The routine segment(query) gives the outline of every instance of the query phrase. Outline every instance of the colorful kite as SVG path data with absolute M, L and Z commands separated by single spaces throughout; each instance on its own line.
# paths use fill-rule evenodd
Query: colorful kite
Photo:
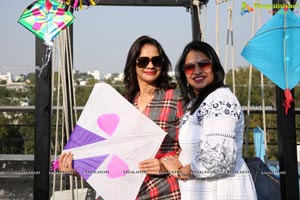
M 300 79 L 300 20 L 290 9 L 284 8 L 277 12 L 254 36 L 247 44 L 244 48 L 241 54 L 246 60 L 254 66 L 284 91 L 285 97 L 284 105 L 286 114 L 287 114 L 293 100 L 290 90 L 294 88 L 299 83 Z
M 102 198 L 112 200 L 131 200 L 135 199 L 141 186 L 146 174 L 138 170 L 138 163 L 146 159 L 154 158 L 166 134 L 161 128 L 148 118 L 132 105 L 108 84 L 100 83 L 95 85 L 80 117 L 65 147 L 64 152 L 73 152 L 73 167 L 95 190 Z
M 38 37 L 44 41 L 47 46 L 53 46 L 52 42 L 55 37 L 64 29 L 72 23 L 74 19 L 74 17 L 70 11 L 66 11 L 64 6 L 55 0 L 41 0 L 34 2 L 25 9 L 20 18 L 18 22 L 33 33 Z
M 68 6 L 73 7 L 71 8 L 77 9 L 79 8 L 80 10 L 83 9 L 83 6 L 89 7 L 91 6 L 95 6 L 96 4 L 95 0 L 60 0 L 60 1 Z

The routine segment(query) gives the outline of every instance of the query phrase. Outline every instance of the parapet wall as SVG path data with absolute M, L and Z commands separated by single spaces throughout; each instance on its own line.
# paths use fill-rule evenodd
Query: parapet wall
M 0 154 L 0 200 L 29 200 L 33 199 L 34 183 L 34 155 L 14 155 Z M 55 183 L 55 191 L 60 190 L 61 187 L 63 191 L 64 190 L 69 187 L 70 183 L 69 179 L 69 175 L 64 175 L 56 174 Z M 95 191 L 85 182 L 83 182 L 85 188 L 88 188 L 87 193 L 85 200 L 95 200 Z M 50 186 L 49 191 L 50 195 L 49 200 L 52 195 L 53 177 L 53 172 L 50 176 Z M 77 185 L 81 188 L 81 181 L 78 177 Z M 62 181 L 60 180 L 62 176 Z

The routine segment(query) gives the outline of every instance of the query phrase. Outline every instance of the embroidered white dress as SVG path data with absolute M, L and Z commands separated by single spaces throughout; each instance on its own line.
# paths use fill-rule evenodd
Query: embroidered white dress
M 179 142 L 182 149 L 178 159 L 182 162 L 183 166 L 190 164 L 193 175 L 191 178 L 185 181 L 180 180 L 179 184 L 181 192 L 181 199 L 184 200 L 248 200 L 257 199 L 255 188 L 250 172 L 242 157 L 243 136 L 244 128 L 244 119 L 241 107 L 235 95 L 227 88 L 219 88 L 210 94 L 202 103 L 192 116 L 188 110 L 183 118 L 179 134 Z

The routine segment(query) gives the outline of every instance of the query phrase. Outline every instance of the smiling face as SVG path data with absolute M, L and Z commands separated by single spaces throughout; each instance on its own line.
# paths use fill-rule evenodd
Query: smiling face
M 148 63 L 148 64 L 145 68 L 141 67 L 139 67 L 136 63 L 136 70 L 138 82 L 140 84 L 147 84 L 155 86 L 157 80 L 161 73 L 161 67 L 158 67 L 154 66 L 152 61 Z M 140 57 L 145 57 L 154 58 L 152 57 L 160 56 L 159 53 L 159 52 L 156 46 L 150 44 L 146 44 L 141 48 L 141 52 L 139 56 Z
M 214 77 L 212 69 L 212 64 L 206 64 L 206 65 L 200 64 L 205 62 L 207 63 L 207 60 L 211 61 L 210 60 L 205 54 L 200 51 L 191 50 L 187 55 L 185 61 L 184 65 L 186 66 L 193 65 L 193 63 L 195 67 L 193 72 L 191 73 L 185 73 L 186 79 L 187 79 L 187 83 L 191 86 L 196 94 L 202 93 L 201 92 L 201 90 L 212 83 L 214 79 Z

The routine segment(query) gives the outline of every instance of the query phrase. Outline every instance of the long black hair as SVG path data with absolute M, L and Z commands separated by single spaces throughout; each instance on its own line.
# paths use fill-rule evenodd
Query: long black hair
M 180 88 L 183 97 L 187 104 L 192 98 L 196 99 L 191 108 L 191 114 L 193 114 L 203 101 L 209 94 L 215 90 L 220 87 L 224 87 L 224 82 L 225 72 L 215 51 L 210 45 L 204 42 L 198 41 L 193 41 L 188 43 L 184 49 L 178 61 L 175 69 L 177 82 Z M 199 51 L 203 53 L 211 60 L 212 64 L 212 68 L 214 79 L 212 83 L 204 88 L 202 90 L 200 94 L 196 95 L 193 89 L 188 85 L 187 81 L 186 76 L 183 70 L 183 66 L 184 66 L 187 54 L 191 51 Z
M 136 60 L 140 55 L 142 47 L 146 44 L 150 44 L 156 46 L 159 52 L 159 55 L 163 57 L 164 61 L 163 65 L 161 67 L 161 73 L 157 80 L 156 81 L 156 86 L 157 88 L 166 90 L 172 88 L 176 88 L 176 84 L 175 83 L 171 83 L 172 78 L 168 75 L 168 71 L 171 69 L 171 63 L 159 42 L 153 38 L 152 38 L 148 36 L 142 36 L 138 38 L 137 38 L 132 45 L 129 50 L 124 70 L 124 81 L 125 87 L 124 96 L 129 102 L 133 102 L 134 99 L 136 95 L 140 90 L 138 83 L 136 71 Z

